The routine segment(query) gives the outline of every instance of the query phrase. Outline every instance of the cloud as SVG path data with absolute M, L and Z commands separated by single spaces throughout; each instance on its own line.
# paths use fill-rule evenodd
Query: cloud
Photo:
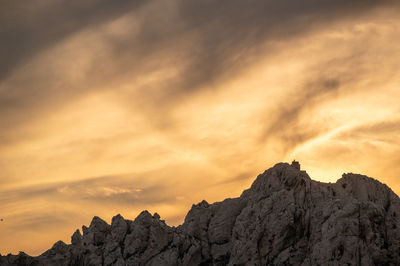
M 3 206 L 16 203 L 21 204 L 39 199 L 57 200 L 60 204 L 72 201 L 78 202 L 81 201 L 89 201 L 95 204 L 101 205 L 110 203 L 115 204 L 115 203 L 128 205 L 132 207 L 158 203 L 166 203 L 175 201 L 175 196 L 164 192 L 169 188 L 162 184 L 155 184 L 149 185 L 137 176 L 126 175 L 107 176 L 91 178 L 77 181 L 65 182 L 56 182 L 24 187 L 20 187 L 16 189 L 3 190 L 0 197 Z
M 319 105 L 322 105 L 325 101 L 329 101 L 337 95 L 340 88 L 341 82 L 337 79 L 321 79 L 305 85 L 296 91 L 297 93 L 291 97 L 285 99 L 284 103 L 278 104 L 277 108 L 273 114 L 273 118 L 269 117 L 270 122 L 262 135 L 261 141 L 264 142 L 274 140 L 279 140 L 283 151 L 285 152 L 296 147 L 296 146 L 316 137 L 320 134 L 328 130 L 329 126 L 321 127 L 313 125 L 308 120 L 306 126 L 304 123 L 303 117 L 307 111 L 312 114 L 313 110 Z
M 389 138 L 394 134 L 400 134 L 400 121 L 396 116 L 387 119 L 387 120 L 370 123 L 357 126 L 341 133 L 336 137 L 339 139 L 364 139 L 366 138 L 379 141 L 386 142 L 389 144 L 394 142 L 397 143 L 398 139 Z
M 3 8 L 2 51 L 1 57 L 6 59 L 0 64 L 0 78 L 3 84 L 0 89 L 0 121 L 5 129 L 1 137 L 6 142 L 14 135 L 9 131 L 28 120 L 37 119 L 46 113 L 70 102 L 93 90 L 113 87 L 128 77 L 130 82 L 137 82 L 146 75 L 169 69 L 177 68 L 177 73 L 165 78 L 160 78 L 152 83 L 130 89 L 121 93 L 123 99 L 146 112 L 153 118 L 156 127 L 162 128 L 173 123 L 167 114 L 173 106 L 199 90 L 216 88 L 217 83 L 230 78 L 257 61 L 260 53 L 274 53 L 274 44 L 294 38 L 312 30 L 316 30 L 336 21 L 352 18 L 356 14 L 358 18 L 365 12 L 387 5 L 391 1 L 288 1 L 253 1 L 249 2 L 231 1 L 227 4 L 219 1 L 173 1 L 168 3 L 156 1 L 112 1 L 94 0 L 78 4 L 60 0 L 56 2 L 31 1 L 27 3 L 9 3 Z M 84 76 L 79 78 L 52 71 L 58 68 L 68 71 L 76 67 L 70 60 L 79 61 L 89 52 L 84 46 L 90 46 L 95 53 L 89 59 L 87 69 L 82 69 Z M 74 45 L 71 52 L 54 48 L 83 32 L 80 45 Z M 122 19 L 121 29 L 103 30 L 109 24 L 118 23 L 118 19 Z M 48 61 L 41 61 L 38 56 L 53 50 Z M 54 63 L 60 56 L 65 62 Z M 38 61 L 35 65 L 30 64 L 32 60 Z
M 86 27 L 109 21 L 118 17 L 125 13 L 137 9 L 147 1 L 118 1 L 90 0 L 83 3 L 73 3 L 64 0 L 46 1 L 35 0 L 27 2 L 17 2 L 13 1 L 2 4 L 0 14 L 2 28 L 1 29 L 2 42 L 0 47 L 0 57 L 3 59 L 0 64 L 0 80 L 2 80 L 16 68 L 24 64 L 34 56 L 51 47 L 70 35 Z
M 45 230 L 51 227 L 61 226 L 65 223 L 67 219 L 61 217 L 66 217 L 64 212 L 64 215 L 58 215 L 60 214 L 54 215 L 48 214 L 43 215 L 35 213 L 25 213 L 22 215 L 10 218 L 11 224 L 8 229 L 21 230 L 21 228 L 27 229 L 34 232 L 38 230 Z

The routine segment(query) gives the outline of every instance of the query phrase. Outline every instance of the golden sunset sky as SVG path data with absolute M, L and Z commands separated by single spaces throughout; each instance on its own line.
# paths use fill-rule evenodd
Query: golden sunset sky
M 41 254 L 59 239 L 69 244 L 72 233 L 97 215 L 109 222 L 118 213 L 132 220 L 144 209 L 157 213 L 171 225 L 180 224 L 191 205 L 204 199 L 210 202 L 238 196 L 248 187 L 259 173 L 279 162 L 297 160 L 313 179 L 325 182 L 335 182 L 345 171 L 370 175 L 400 193 L 400 1 L 370 0 L 283 0 L 279 1 L 233 0 L 166 0 L 130 1 L 89 0 L 83 1 L 47 0 L 13 1 L 0 2 L 0 219 L 0 254 L 22 250 L 31 255 Z

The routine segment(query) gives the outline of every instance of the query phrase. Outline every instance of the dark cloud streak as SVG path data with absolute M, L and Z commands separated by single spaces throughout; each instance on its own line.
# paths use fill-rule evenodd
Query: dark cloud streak
M 283 103 L 279 104 L 277 109 L 272 117 L 265 118 L 271 121 L 266 127 L 259 140 L 264 143 L 272 140 L 276 141 L 278 140 L 283 153 L 285 153 L 302 143 L 319 135 L 329 129 L 329 127 L 324 127 L 312 125 L 308 120 L 306 125 L 301 118 L 307 112 L 312 115 L 312 110 L 325 102 L 333 99 L 339 92 L 341 84 L 340 78 L 320 78 L 322 79 L 307 83 L 301 88 L 295 91 L 298 92 L 292 97 L 285 98 Z
M 22 187 L 15 189 L 5 190 L 0 193 L 0 201 L 4 207 L 9 204 L 19 204 L 22 202 L 29 201 L 41 198 L 55 199 L 68 202 L 72 200 L 77 201 L 83 200 L 99 204 L 117 203 L 131 206 L 147 204 L 153 204 L 163 202 L 173 202 L 176 200 L 174 195 L 169 195 L 165 194 L 165 190 L 169 190 L 167 186 L 162 184 L 158 185 L 154 184 L 150 185 L 145 184 L 139 177 L 135 178 L 129 175 L 123 175 L 119 176 L 108 176 L 91 178 L 78 181 L 67 182 L 49 183 L 38 185 Z
M 92 26 L 99 23 L 105 23 L 139 7 L 147 1 L 141 0 L 129 1 L 119 0 L 115 1 L 99 0 L 94 0 L 73 2 L 64 0 L 50 1 L 32 0 L 34 1 L 8 1 L 2 4 L 0 10 L 0 34 L 1 38 L 0 49 L 0 81 L 6 77 L 12 71 L 21 64 L 28 61 L 33 56 L 50 47 L 71 34 L 88 26 Z
M 28 213 L 23 213 L 25 214 L 15 216 L 10 219 L 14 221 L 8 228 L 18 231 L 22 228 L 26 228 L 28 232 L 29 230 L 34 232 L 38 230 L 45 230 L 50 228 L 48 227 L 64 226 L 67 220 L 65 213 L 63 216 L 59 215 L 46 214 Z

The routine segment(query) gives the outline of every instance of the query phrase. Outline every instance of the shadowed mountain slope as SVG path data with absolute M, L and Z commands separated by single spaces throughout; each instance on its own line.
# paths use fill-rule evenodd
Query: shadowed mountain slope
M 78 229 L 72 236 L 70 246 L 60 241 L 50 249 L 38 257 L 31 257 L 23 253 L 0 257 L 0 265 L 172 265 L 400 265 L 400 199 L 390 188 L 374 179 L 359 174 L 345 174 L 335 183 L 323 183 L 311 180 L 305 171 L 301 171 L 299 163 L 280 163 L 259 175 L 250 188 L 244 191 L 240 197 L 209 204 L 205 200 L 193 206 L 187 215 L 183 224 L 177 227 L 169 227 L 156 213 L 152 215 L 144 210 L 134 221 L 126 220 L 120 215 L 113 217 L 111 226 L 99 218 L 94 217 L 89 227 L 82 226 L 83 236 Z

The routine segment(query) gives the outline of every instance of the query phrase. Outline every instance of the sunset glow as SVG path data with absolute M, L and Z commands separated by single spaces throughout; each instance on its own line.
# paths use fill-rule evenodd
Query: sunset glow
M 118 213 L 133 220 L 143 208 L 157 213 L 171 225 L 180 224 L 191 205 L 204 199 L 211 202 L 237 196 L 248 187 L 257 175 L 278 162 L 296 159 L 313 179 L 325 182 L 334 182 L 345 172 L 356 172 L 376 178 L 400 194 L 400 32 L 399 3 L 392 1 L 319 1 L 267 1 L 261 2 L 173 1 L 117 1 L 91 0 L 69 4 L 65 1 L 10 1 L 0 7 L 1 28 L 0 99 L 0 227 L 0 254 L 23 250 L 33 256 L 43 252 L 59 239 L 69 243 L 71 234 L 96 215 L 109 221 Z

